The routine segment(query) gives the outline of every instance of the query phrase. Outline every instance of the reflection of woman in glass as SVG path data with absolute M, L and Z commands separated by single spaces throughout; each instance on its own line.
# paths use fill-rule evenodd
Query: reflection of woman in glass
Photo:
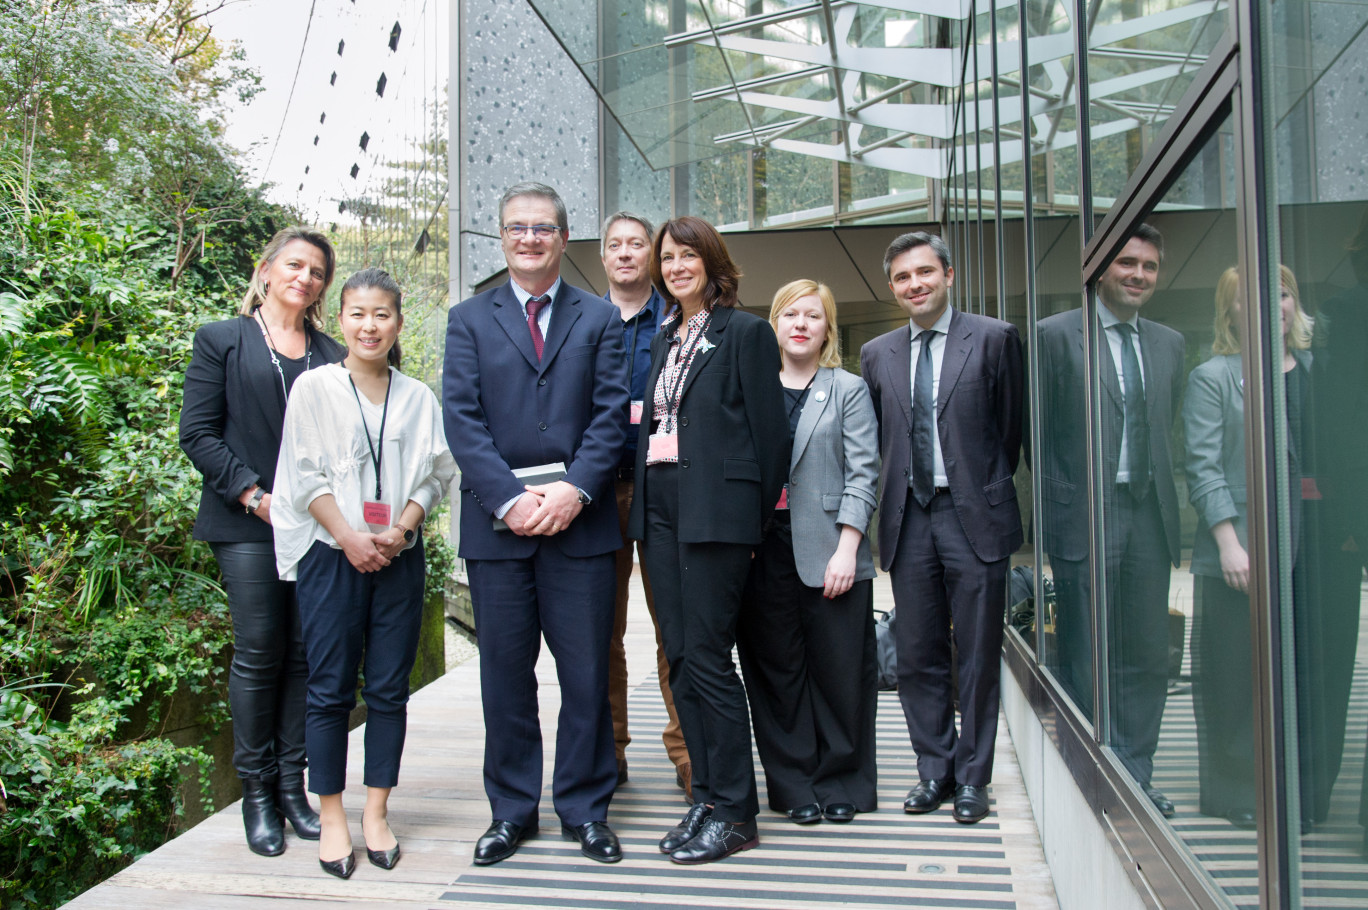
M 875 724 L 877 689 L 871 582 L 876 572 L 865 533 L 877 502 L 878 426 L 866 384 L 841 368 L 834 299 L 828 286 L 804 279 L 787 283 L 775 295 L 769 317 L 780 347 L 787 422 L 793 448 L 785 491 L 771 527 L 752 564 L 738 627 L 738 648 L 770 805 L 797 823 L 845 822 L 876 807 Z
M 1213 357 L 1190 373 L 1183 411 L 1189 497 L 1200 519 L 1190 568 L 1196 579 L 1193 639 L 1193 687 L 1199 762 L 1200 812 L 1225 818 L 1238 827 L 1253 828 L 1255 799 L 1250 608 L 1248 597 L 1250 562 L 1246 547 L 1246 488 L 1243 371 L 1238 334 L 1243 304 L 1239 275 L 1233 267 L 1222 275 L 1216 288 Z M 1294 490 L 1300 490 L 1303 451 L 1302 430 L 1310 362 L 1311 325 L 1300 305 L 1295 277 L 1289 269 L 1280 265 L 1281 371 L 1286 384 L 1288 459 Z M 1294 510 L 1294 542 L 1298 532 L 1300 510 Z

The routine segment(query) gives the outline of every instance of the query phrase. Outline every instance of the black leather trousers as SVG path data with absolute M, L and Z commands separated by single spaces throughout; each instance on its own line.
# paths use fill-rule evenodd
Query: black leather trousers
M 301 775 L 306 765 L 304 730 L 307 667 L 293 582 L 282 582 L 277 575 L 274 548 L 271 542 L 211 543 L 220 568 L 233 622 L 235 649 L 230 672 L 229 691 L 234 737 L 234 766 L 240 778 L 271 780 Z

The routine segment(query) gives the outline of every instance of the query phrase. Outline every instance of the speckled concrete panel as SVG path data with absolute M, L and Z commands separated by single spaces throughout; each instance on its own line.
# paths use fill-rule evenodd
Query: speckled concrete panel
M 1368 200 L 1368 146 L 1362 140 L 1368 132 L 1368 32 L 1359 31 L 1367 14 L 1362 6 L 1346 5 L 1342 8 L 1324 3 L 1312 4 L 1313 14 L 1313 34 L 1322 59 L 1329 59 L 1330 48 L 1337 49 L 1348 35 L 1356 36 L 1318 83 L 1314 91 L 1316 135 L 1318 202 Z
M 552 184 L 567 202 L 572 236 L 596 236 L 598 223 L 597 100 L 576 66 L 524 0 L 468 0 L 465 6 L 466 95 L 464 99 L 463 163 L 465 230 L 497 235 L 497 202 L 505 187 L 522 180 L 536 180 Z M 476 237 L 467 239 L 466 279 L 475 282 L 504 265 L 497 243 Z M 594 18 L 588 16 L 584 27 L 593 29 Z

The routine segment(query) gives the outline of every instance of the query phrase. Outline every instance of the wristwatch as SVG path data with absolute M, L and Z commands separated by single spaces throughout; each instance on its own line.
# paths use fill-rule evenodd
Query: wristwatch
M 591 504 L 592 500 L 590 496 L 582 489 L 576 487 L 578 495 L 577 498 L 578 502 L 582 505 L 586 505 Z
M 415 531 L 401 524 L 395 524 L 394 527 L 402 532 L 405 543 L 409 543 L 413 541 L 415 536 Z
M 254 514 L 257 510 L 263 500 L 265 493 L 264 489 L 258 486 L 255 491 L 245 504 L 244 508 L 245 514 Z

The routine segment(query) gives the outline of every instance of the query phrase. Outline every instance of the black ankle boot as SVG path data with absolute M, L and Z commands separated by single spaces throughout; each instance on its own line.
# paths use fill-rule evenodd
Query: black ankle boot
M 255 853 L 265 856 L 276 856 L 282 854 L 285 848 L 282 817 L 275 801 L 273 781 L 243 779 L 242 783 L 243 793 L 243 818 L 248 846 Z
M 282 776 L 276 787 L 276 801 L 280 811 L 290 822 L 298 836 L 303 839 L 313 841 L 319 840 L 321 833 L 321 823 L 318 815 L 311 807 L 306 796 L 302 774 Z

